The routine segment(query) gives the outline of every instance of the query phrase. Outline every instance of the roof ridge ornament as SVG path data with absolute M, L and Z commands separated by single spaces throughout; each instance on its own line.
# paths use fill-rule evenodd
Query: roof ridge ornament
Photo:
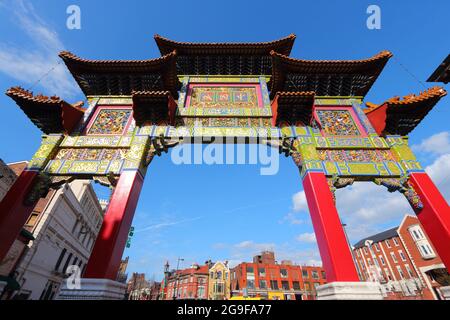
M 400 96 L 391 97 L 380 104 L 366 102 L 367 107 L 363 110 L 376 131 L 380 135 L 393 134 L 405 136 L 411 132 L 437 103 L 440 99 L 448 93 L 443 87 L 435 86 L 415 94 L 411 93 L 400 98 Z

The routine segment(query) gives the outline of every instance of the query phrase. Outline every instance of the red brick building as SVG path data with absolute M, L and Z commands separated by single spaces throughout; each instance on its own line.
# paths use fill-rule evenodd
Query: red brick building
M 208 289 L 209 264 L 201 265 L 194 264 L 189 268 L 176 271 L 167 271 L 164 280 L 165 285 L 161 287 L 162 299 L 166 300 L 181 299 L 207 299 Z
M 399 226 L 371 236 L 361 240 L 354 245 L 354 254 L 358 270 L 363 280 L 368 281 L 376 281 L 380 283 L 386 299 L 443 299 L 439 289 L 440 285 L 449 285 L 450 278 L 442 262 L 417 218 L 413 216 L 406 215 Z
M 233 296 L 239 296 L 246 295 L 250 297 L 260 297 L 264 299 L 284 299 L 286 300 L 315 299 L 316 295 L 315 288 L 319 285 L 326 284 L 326 276 L 324 271 L 321 267 L 296 265 L 289 261 L 283 261 L 279 265 L 275 260 L 274 252 L 266 251 L 259 255 L 255 256 L 252 263 L 242 263 L 231 270 L 231 289 Z

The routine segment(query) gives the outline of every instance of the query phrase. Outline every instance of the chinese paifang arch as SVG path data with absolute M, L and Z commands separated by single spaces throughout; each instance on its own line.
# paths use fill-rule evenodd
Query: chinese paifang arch
M 81 103 L 69 103 L 55 96 L 36 95 L 19 87 L 13 87 L 6 92 L 44 134 L 41 145 L 29 164 L 0 204 L 0 260 L 5 256 L 36 202 L 48 189 L 76 179 L 93 179 L 115 189 L 85 273 L 82 277 L 115 280 L 144 177 L 153 157 L 179 143 L 188 143 L 196 137 L 237 137 L 248 138 L 249 143 L 267 143 L 292 157 L 300 172 L 323 264 L 329 282 L 355 282 L 359 280 L 335 206 L 334 192 L 359 180 L 386 186 L 388 192 L 401 192 L 412 206 L 446 267 L 450 267 L 450 214 L 448 204 L 425 172 L 408 145 L 408 136 L 446 93 L 443 88 L 434 87 L 418 94 L 391 98 L 380 104 L 363 103 L 364 98 L 392 55 L 389 51 L 383 51 L 368 58 L 359 60 L 308 60 L 289 57 L 296 35 L 269 42 L 251 43 L 196 43 L 172 41 L 156 34 L 155 39 L 161 54 L 158 58 L 142 60 L 92 60 L 80 58 L 69 52 L 61 52 L 60 56 L 90 103 L 84 109 Z M 185 136 L 180 138 L 179 132 L 184 132 Z

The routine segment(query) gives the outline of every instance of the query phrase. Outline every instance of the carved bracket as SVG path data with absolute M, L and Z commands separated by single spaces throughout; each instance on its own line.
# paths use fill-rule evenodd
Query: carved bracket
M 275 148 L 278 148 L 280 154 L 283 153 L 287 157 L 291 155 L 296 151 L 294 144 L 295 139 L 293 138 L 289 138 L 283 135 L 283 136 L 280 141 L 279 139 L 273 140 L 263 140 L 263 143 Z
M 161 156 L 162 152 L 167 153 L 168 153 L 169 148 L 175 147 L 175 146 L 180 143 L 178 139 L 166 139 L 163 134 L 160 134 L 160 136 L 153 138 L 151 142 L 150 148 L 147 155 L 145 159 L 145 166 L 149 165 L 153 159 L 155 155 Z
M 108 172 L 108 174 L 104 176 L 95 176 L 91 179 L 95 180 L 93 181 L 100 184 L 101 185 L 112 188 L 116 186 L 118 181 L 118 179 L 114 174 L 113 172 Z
M 423 204 L 418 194 L 417 193 L 408 181 L 408 176 L 403 176 L 399 178 L 375 178 L 374 181 L 377 185 L 381 185 L 386 187 L 389 192 L 393 192 L 398 191 L 404 195 L 414 210 L 418 211 L 423 208 Z
M 335 192 L 336 190 L 353 184 L 355 180 L 354 178 L 340 177 L 336 174 L 331 177 L 327 178 L 327 180 L 330 190 L 332 193 L 333 199 L 335 203 L 336 201 Z

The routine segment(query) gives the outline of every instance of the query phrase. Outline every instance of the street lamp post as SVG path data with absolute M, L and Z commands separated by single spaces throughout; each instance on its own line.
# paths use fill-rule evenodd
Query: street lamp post
M 177 296 L 177 289 L 178 279 L 178 275 L 179 265 L 180 261 L 184 261 L 184 259 L 182 258 L 178 258 L 177 262 L 177 266 L 175 274 L 176 274 L 174 289 L 173 296 L 173 300 L 176 300 Z

